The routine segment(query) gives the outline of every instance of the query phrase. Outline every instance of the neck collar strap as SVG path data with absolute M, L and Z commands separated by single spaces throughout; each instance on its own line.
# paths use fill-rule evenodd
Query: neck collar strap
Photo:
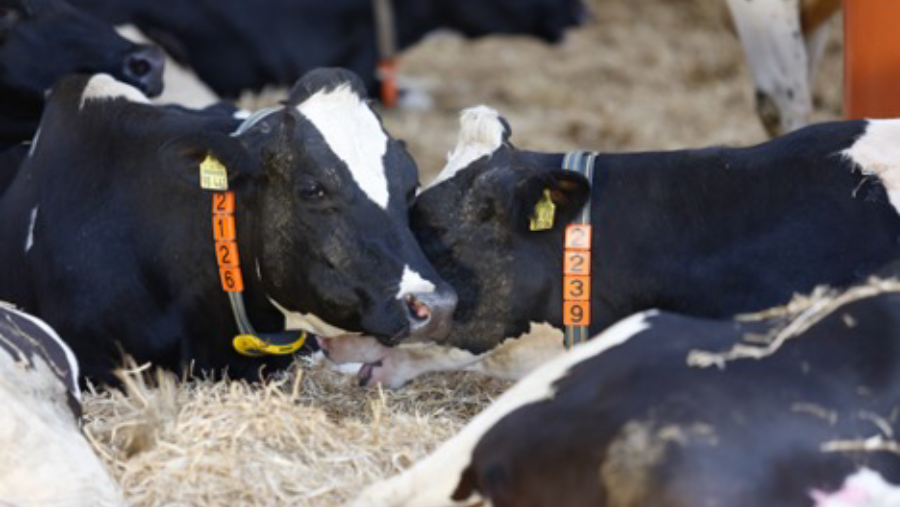
M 233 345 L 236 351 L 245 356 L 281 355 L 294 353 L 302 347 L 308 338 L 308 333 L 304 331 L 287 331 L 279 333 L 256 333 L 247 314 L 242 293 L 244 288 L 242 273 L 240 265 L 236 238 L 235 205 L 234 191 L 225 191 L 212 193 L 212 222 L 216 256 L 223 291 L 227 293 L 239 333 L 233 340 Z
M 564 239 L 563 288 L 563 321 L 565 328 L 565 345 L 567 349 L 577 344 L 586 342 L 589 337 L 589 328 L 591 321 L 591 253 L 592 237 L 591 214 L 591 199 L 589 194 L 588 199 L 581 211 L 566 227 Z M 593 179 L 594 167 L 597 153 L 577 151 L 566 154 L 563 161 L 562 169 L 574 171 L 582 175 L 591 183 Z

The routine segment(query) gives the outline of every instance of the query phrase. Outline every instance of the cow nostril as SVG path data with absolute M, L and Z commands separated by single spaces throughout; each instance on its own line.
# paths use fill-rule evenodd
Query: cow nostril
M 431 309 L 427 304 L 417 298 L 413 295 L 406 295 L 405 301 L 410 314 L 414 320 L 421 321 L 425 321 L 429 319 L 431 315 Z

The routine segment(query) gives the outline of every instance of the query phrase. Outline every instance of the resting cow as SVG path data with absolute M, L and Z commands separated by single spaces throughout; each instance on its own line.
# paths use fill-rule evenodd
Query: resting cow
M 328 334 L 342 329 L 370 333 L 390 343 L 409 337 L 445 333 L 455 304 L 455 294 L 434 272 L 408 228 L 407 214 L 417 182 L 417 168 L 401 142 L 391 139 L 367 103 L 360 81 L 348 71 L 322 68 L 307 75 L 296 85 L 283 106 L 255 115 L 239 126 L 227 116 L 215 116 L 149 105 L 139 91 L 103 75 L 65 79 L 49 96 L 40 137 L 0 205 L 5 227 L 0 232 L 0 296 L 43 318 L 60 331 L 75 352 L 86 375 L 108 381 L 124 350 L 138 361 L 176 369 L 191 364 L 196 371 L 227 368 L 233 377 L 253 376 L 262 365 L 281 366 L 286 360 L 274 358 L 265 361 L 240 355 L 232 348 L 238 321 L 249 321 L 263 331 L 284 331 L 286 318 L 292 327 Z M 232 227 L 213 216 L 213 191 L 205 189 L 204 167 L 219 172 L 234 195 Z M 247 318 L 240 313 L 222 287 L 238 288 L 239 284 L 226 268 L 236 262 L 242 269 Z M 234 252 L 214 243 L 213 232 L 237 239 Z
M 412 344 L 406 349 L 388 349 L 369 339 L 332 340 L 324 345 L 334 360 L 375 363 L 361 370 L 362 380 L 396 386 L 425 371 L 486 367 L 481 360 L 506 339 L 527 333 L 532 324 L 545 322 L 562 329 L 563 230 L 589 197 L 593 225 L 590 335 L 633 313 L 653 307 L 700 317 L 723 318 L 780 304 L 818 284 L 847 285 L 900 256 L 900 120 L 849 121 L 814 125 L 758 146 L 640 153 L 602 153 L 597 156 L 592 186 L 581 175 L 560 168 L 563 155 L 520 150 L 509 143 L 509 126 L 495 111 L 482 107 L 464 112 L 460 140 L 441 175 L 416 198 L 411 223 L 421 245 L 443 278 L 454 286 L 460 298 L 452 331 L 445 340 L 430 340 L 437 347 Z M 528 222 L 546 189 L 557 206 L 551 230 L 530 231 Z
M 289 85 L 306 71 L 322 66 L 336 66 L 351 69 L 363 78 L 370 93 L 377 88 L 378 38 L 372 0 L 268 0 L 263 8 L 243 0 L 72 0 L 76 4 L 116 25 L 134 24 L 181 63 L 191 67 L 219 96 L 236 97 L 245 90 L 259 90 L 268 85 Z M 566 29 L 579 23 L 585 12 L 580 0 L 392 0 L 393 6 L 396 48 L 401 51 L 420 41 L 426 34 L 441 28 L 458 31 L 469 38 L 498 33 L 531 35 L 547 41 L 558 41 Z
M 0 505 L 81 507 L 86 506 L 111 507 L 125 505 L 120 489 L 105 469 L 82 434 L 79 424 L 81 395 L 77 384 L 78 364 L 71 351 L 48 325 L 38 319 L 0 303 L 0 444 Z
M 584 344 L 551 361 L 518 383 L 438 450 L 397 477 L 368 488 L 352 505 L 356 507 L 426 507 L 474 505 L 547 507 L 722 506 L 742 507 L 895 506 L 900 499 L 900 298 L 900 281 L 877 279 L 841 292 L 815 295 L 793 314 L 755 323 L 703 320 L 665 312 L 649 311 L 631 316 Z M 845 477 L 853 476 L 847 486 L 861 503 L 837 503 Z
M 33 138 L 41 116 L 45 93 L 60 77 L 75 72 L 108 73 L 139 88 L 150 96 L 160 94 L 162 87 L 162 54 L 151 46 L 133 44 L 117 35 L 112 26 L 70 5 L 64 0 L 0 0 L 0 100 L 0 149 L 4 150 Z M 4 176 L 10 173 L 0 170 L 0 194 L 4 187 Z

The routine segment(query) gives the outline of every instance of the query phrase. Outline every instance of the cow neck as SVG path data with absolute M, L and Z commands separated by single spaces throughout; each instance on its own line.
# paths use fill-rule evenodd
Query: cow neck
M 234 192 L 225 190 L 212 193 L 212 214 L 213 236 L 216 257 L 222 289 L 227 295 L 239 334 L 232 339 L 233 348 L 242 355 L 251 356 L 278 355 L 292 354 L 301 348 L 309 337 L 309 333 L 301 330 L 272 333 L 260 333 L 255 330 L 249 318 L 243 296 L 244 286 L 244 279 L 241 267 L 237 236 L 237 222 L 235 218 L 236 200 Z M 227 179 L 223 186 L 227 187 Z M 209 158 L 204 163 L 209 163 Z
M 589 339 L 589 329 L 591 322 L 591 257 L 592 240 L 591 205 L 592 189 L 588 193 L 588 198 L 580 212 L 566 226 L 563 239 L 563 282 L 562 286 L 563 298 L 563 319 L 566 349 Z M 595 163 L 598 155 L 594 152 L 575 151 L 567 153 L 563 158 L 562 168 L 580 174 L 586 178 L 592 187 Z

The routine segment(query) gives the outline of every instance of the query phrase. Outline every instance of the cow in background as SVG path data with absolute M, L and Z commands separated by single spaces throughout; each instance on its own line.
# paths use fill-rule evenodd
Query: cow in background
M 262 4 L 235 0 L 74 0 L 75 4 L 116 25 L 133 24 L 180 63 L 188 66 L 221 97 L 234 98 L 244 91 L 257 91 L 268 85 L 289 85 L 306 72 L 316 67 L 333 66 L 348 68 L 361 76 L 370 94 L 377 90 L 378 37 L 372 0 L 268 0 Z M 432 31 L 443 28 L 456 31 L 467 37 L 479 37 L 492 34 L 511 34 L 530 35 L 549 42 L 559 41 L 566 29 L 579 24 L 586 10 L 580 0 L 393 0 L 396 49 L 402 50 L 415 44 Z
M 38 142 L 0 203 L 0 296 L 43 318 L 61 332 L 80 360 L 84 374 L 100 381 L 114 382 L 111 372 L 121 361 L 121 351 L 164 368 L 227 371 L 234 378 L 254 378 L 264 364 L 275 369 L 290 364 L 290 356 L 263 358 L 241 356 L 232 346 L 240 316 L 265 333 L 299 328 L 323 334 L 351 331 L 371 333 L 388 342 L 446 333 L 456 300 L 453 290 L 435 274 L 408 227 L 408 213 L 417 183 L 417 168 L 401 142 L 390 137 L 366 100 L 362 83 L 350 72 L 338 69 L 319 69 L 300 79 L 282 106 L 258 113 L 241 124 L 228 117 L 154 106 L 137 89 L 104 75 L 65 77 L 49 96 Z M 201 187 L 200 167 L 208 159 L 216 159 L 234 199 L 237 251 L 224 253 L 242 267 L 246 316 L 238 315 L 223 287 L 213 235 L 213 191 Z
M 323 341 L 323 347 L 333 360 L 369 363 L 360 370 L 361 382 L 397 386 L 426 371 L 503 367 L 496 374 L 515 378 L 547 357 L 546 348 L 537 357 L 508 351 L 517 361 L 528 360 L 531 366 L 510 368 L 510 361 L 489 355 L 508 339 L 527 334 L 534 324 L 544 323 L 563 328 L 563 231 L 589 198 L 593 229 L 592 244 L 591 335 L 634 313 L 653 308 L 710 318 L 724 318 L 785 303 L 797 292 L 809 291 L 818 284 L 846 286 L 900 256 L 900 120 L 845 121 L 813 125 L 771 141 L 746 148 L 720 147 L 659 152 L 598 154 L 592 183 L 576 172 L 561 169 L 563 154 L 526 151 L 512 145 L 509 124 L 493 110 L 482 106 L 463 112 L 459 141 L 441 174 L 417 196 L 410 221 L 421 246 L 443 278 L 456 288 L 459 298 L 452 332 L 444 339 L 392 349 L 365 336 Z M 556 206 L 550 230 L 531 231 L 528 224 L 545 192 Z
M 828 27 L 825 23 L 840 7 L 840 0 L 727 0 L 755 85 L 755 96 L 758 115 L 767 133 L 773 137 L 797 129 L 809 123 L 813 108 L 812 80 L 826 42 Z
M 18 506 L 51 505 L 65 507 L 122 507 L 126 505 L 119 488 L 102 464 L 81 432 L 81 394 L 77 382 L 78 364 L 72 351 L 47 324 L 32 316 L 0 303 L 0 407 L 0 488 L 0 504 Z
M 62 0 L 0 0 L 0 149 L 5 149 L 34 137 L 42 112 L 45 94 L 59 77 L 75 72 L 108 73 L 153 97 L 162 91 L 162 57 L 160 52 L 151 46 L 134 44 L 117 35 L 112 26 Z
M 628 317 L 595 338 L 548 363 L 515 385 L 435 452 L 401 474 L 362 491 L 351 507 L 441 507 L 474 505 L 548 507 L 682 507 L 687 506 L 778 507 L 889 507 L 900 505 L 900 287 L 896 278 L 877 278 L 844 291 L 820 292 L 782 315 L 758 322 L 712 321 L 652 310 Z

